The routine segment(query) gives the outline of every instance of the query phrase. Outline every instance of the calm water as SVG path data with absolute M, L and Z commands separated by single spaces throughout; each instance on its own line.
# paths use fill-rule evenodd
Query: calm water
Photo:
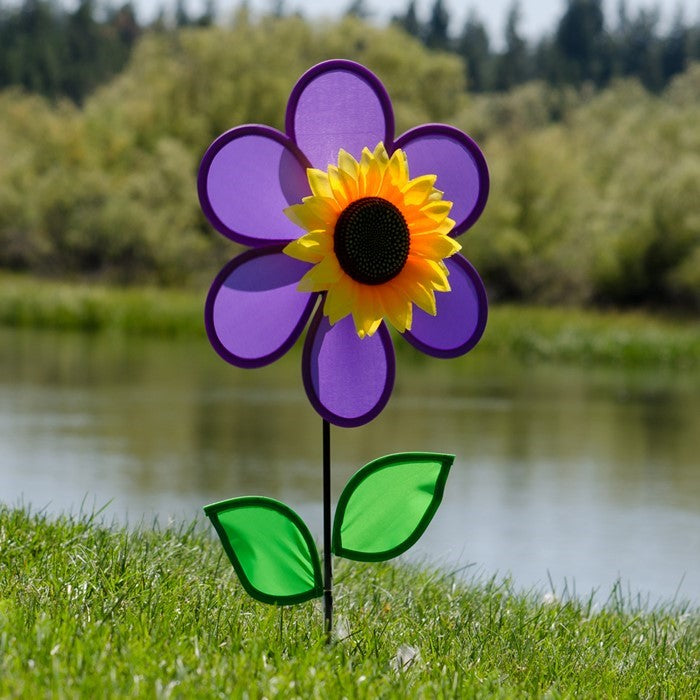
M 652 603 L 677 597 L 700 604 L 700 374 L 521 365 L 474 354 L 457 361 L 424 360 L 410 349 L 399 357 L 396 388 L 388 409 L 371 425 L 353 430 L 333 429 L 332 448 L 335 498 L 350 475 L 370 459 L 395 451 L 432 450 L 457 454 L 439 514 L 409 556 L 484 576 L 511 574 L 519 588 L 548 590 L 548 580 L 584 595 L 597 588 L 603 600 L 619 577 L 624 588 Z M 299 512 L 320 540 L 320 494 L 321 424 L 303 396 L 296 354 L 260 371 L 237 370 L 218 359 L 205 340 L 171 341 L 5 330 L 0 331 L 0 499 L 8 505 L 26 504 L 58 513 L 108 504 L 106 518 L 129 522 L 200 517 L 201 505 L 237 495 L 262 494 L 283 500 Z

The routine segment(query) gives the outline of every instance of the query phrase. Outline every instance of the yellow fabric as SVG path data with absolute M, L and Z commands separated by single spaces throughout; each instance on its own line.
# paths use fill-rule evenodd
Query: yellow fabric
M 462 245 L 448 236 L 455 222 L 448 217 L 453 203 L 442 199 L 442 192 L 434 187 L 436 175 L 424 175 L 410 180 L 406 154 L 398 148 L 390 158 L 382 142 L 374 150 L 364 149 L 359 162 L 344 150 L 339 151 L 337 166 L 329 166 L 327 172 L 317 169 L 308 169 L 307 173 L 312 195 L 285 210 L 286 215 L 307 233 L 285 247 L 284 252 L 291 257 L 314 264 L 299 283 L 299 291 L 326 292 L 324 312 L 332 325 L 351 313 L 359 337 L 371 336 L 385 318 L 400 332 L 411 329 L 413 303 L 431 315 L 436 314 L 435 292 L 449 292 L 448 271 L 442 260 L 459 251 Z M 334 251 L 333 239 L 336 223 L 343 210 L 354 201 L 367 197 L 381 197 L 397 207 L 408 225 L 410 240 L 409 254 L 403 269 L 392 279 L 382 284 L 368 285 L 356 281 L 341 268 Z

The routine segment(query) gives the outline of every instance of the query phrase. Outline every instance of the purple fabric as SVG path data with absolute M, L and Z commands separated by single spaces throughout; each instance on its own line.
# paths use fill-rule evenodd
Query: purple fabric
M 364 147 L 374 148 L 381 140 L 388 145 L 393 138 L 394 124 L 390 100 L 383 86 L 374 75 L 361 66 L 347 61 L 339 60 L 320 64 L 307 71 L 300 79 L 291 93 L 287 111 L 286 131 L 315 167 L 325 170 L 329 164 L 336 165 L 339 150 L 343 149 L 359 160 Z
M 316 294 L 297 292 L 298 280 L 312 265 L 290 258 L 277 248 L 247 252 L 237 257 L 225 266 L 212 285 L 205 306 L 206 325 L 210 340 L 219 354 L 232 364 L 243 367 L 254 367 L 268 364 L 282 355 L 296 342 L 309 318 L 316 300 Z
M 272 362 L 286 352 L 300 336 L 320 295 L 296 291 L 299 280 L 311 266 L 282 254 L 282 244 L 305 234 L 284 215 L 283 210 L 311 193 L 305 171 L 311 164 L 323 170 L 336 161 L 341 147 L 358 159 L 364 146 L 372 149 L 382 140 L 390 153 L 399 147 L 407 152 L 411 177 L 432 173 L 437 174 L 437 185 L 454 204 L 455 236 L 473 224 L 483 209 L 489 190 L 488 170 L 480 150 L 468 136 L 448 125 L 432 124 L 413 129 L 394 141 L 394 119 L 389 97 L 377 77 L 358 63 L 335 59 L 313 67 L 302 76 L 291 92 L 286 115 L 286 135 L 267 126 L 247 125 L 230 130 L 213 142 L 202 160 L 198 178 L 199 197 L 205 215 L 218 231 L 237 242 L 262 249 L 245 252 L 226 265 L 213 282 L 205 307 L 205 323 L 211 343 L 223 358 L 239 367 L 257 367 Z M 307 334 L 302 363 L 304 384 L 311 404 L 324 419 L 339 426 L 355 427 L 373 420 L 385 407 L 394 385 L 395 362 L 390 333 L 383 322 L 373 337 L 359 339 L 350 315 L 331 327 L 319 307 Z M 483 333 L 487 310 L 486 294 L 475 270 L 458 254 L 447 260 L 452 292 L 436 294 L 438 317 L 431 317 L 414 306 L 413 328 L 404 337 L 425 353 L 439 357 L 457 357 L 472 348 Z
M 481 337 L 485 328 L 487 317 L 487 299 L 483 284 L 476 271 L 466 259 L 457 254 L 445 260 L 449 273 L 450 293 L 436 293 L 437 314 L 433 317 L 415 306 L 411 331 L 406 331 L 404 337 L 414 346 L 428 355 L 444 358 L 460 357 L 474 347 Z
M 333 423 L 345 427 L 354 427 L 368 422 L 378 415 L 387 403 L 393 387 L 395 374 L 394 352 L 389 333 L 384 323 L 372 337 L 358 338 L 351 315 L 331 326 L 320 308 L 316 314 L 305 344 L 302 367 L 305 387 L 311 404 L 321 416 Z
M 428 124 L 410 130 L 397 139 L 395 147 L 400 148 L 406 153 L 411 177 L 429 174 L 437 175 L 436 187 L 444 192 L 444 199 L 454 202 L 450 216 L 456 223 L 451 235 L 456 236 L 463 232 L 473 224 L 484 209 L 488 195 L 489 187 L 488 169 L 484 158 L 478 146 L 465 134 L 456 128 L 439 124 Z
M 235 129 L 225 133 L 212 144 L 206 153 L 200 169 L 199 184 L 200 201 L 205 214 L 218 231 L 238 242 L 253 246 L 267 245 L 283 241 L 288 242 L 298 237 L 300 229 L 284 215 L 284 208 L 301 201 L 302 197 L 311 194 L 306 173 L 307 162 L 292 143 L 281 133 L 269 128 L 252 125 Z

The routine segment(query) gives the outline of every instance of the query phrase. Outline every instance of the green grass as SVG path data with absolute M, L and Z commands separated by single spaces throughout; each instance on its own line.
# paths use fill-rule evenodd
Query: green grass
M 484 351 L 506 352 L 527 360 L 550 360 L 605 364 L 620 364 L 629 366 L 658 365 L 683 368 L 700 367 L 700 318 L 678 318 L 635 311 L 602 311 L 571 308 L 552 308 L 508 305 L 495 307 L 490 312 L 487 329 L 479 347 Z
M 27 276 L 0 274 L 0 324 L 6 326 L 44 328 L 56 330 L 109 331 L 153 335 L 184 335 L 203 334 L 203 305 L 207 290 L 203 287 L 200 293 L 185 290 L 138 287 L 123 288 L 94 284 L 47 280 Z
M 460 582 L 456 577 L 401 565 L 338 563 L 336 581 L 337 640 L 329 647 L 324 643 L 321 608 L 312 603 L 281 609 L 257 603 L 243 593 L 220 546 L 209 531 L 198 526 L 122 528 L 101 526 L 93 515 L 56 518 L 0 507 L 0 697 L 223 697 L 375 698 L 516 697 L 697 697 L 700 693 L 700 614 L 677 603 L 648 610 L 624 599 L 617 588 L 599 607 L 590 600 L 543 598 L 541 593 L 516 593 L 507 581 Z M 404 669 L 397 667 L 412 656 Z
M 700 367 L 700 324 L 697 318 L 676 318 L 639 312 L 597 311 L 568 308 L 550 308 L 527 306 L 495 305 L 490 308 L 487 330 L 479 346 L 479 352 L 508 354 L 526 360 L 548 360 L 611 364 L 687 367 Z M 5 274 L 0 276 L 0 325 L 88 331 L 102 331 L 152 335 L 203 335 L 203 305 L 206 292 L 206 282 L 199 291 L 152 288 L 124 288 L 44 280 L 23 276 Z

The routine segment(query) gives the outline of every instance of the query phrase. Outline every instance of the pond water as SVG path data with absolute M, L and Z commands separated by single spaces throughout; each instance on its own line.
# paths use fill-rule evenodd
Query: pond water
M 442 504 L 427 532 L 406 556 L 455 570 L 463 566 L 467 577 L 511 576 L 519 589 L 569 591 L 605 599 L 618 579 L 623 591 L 652 604 L 677 598 L 700 604 L 700 373 L 521 364 L 480 354 L 478 348 L 470 356 L 449 362 L 427 359 L 409 349 L 398 354 L 397 385 L 387 409 L 372 424 L 354 430 L 332 429 L 333 498 L 359 466 L 386 453 L 417 450 L 448 452 L 456 455 Z M 61 514 L 103 507 L 106 521 L 133 523 L 200 518 L 203 504 L 239 495 L 262 494 L 282 500 L 300 513 L 317 539 L 321 539 L 321 421 L 306 402 L 299 373 L 297 350 L 270 367 L 252 371 L 235 369 L 218 358 L 204 339 L 168 340 L 0 329 L 0 501 Z

